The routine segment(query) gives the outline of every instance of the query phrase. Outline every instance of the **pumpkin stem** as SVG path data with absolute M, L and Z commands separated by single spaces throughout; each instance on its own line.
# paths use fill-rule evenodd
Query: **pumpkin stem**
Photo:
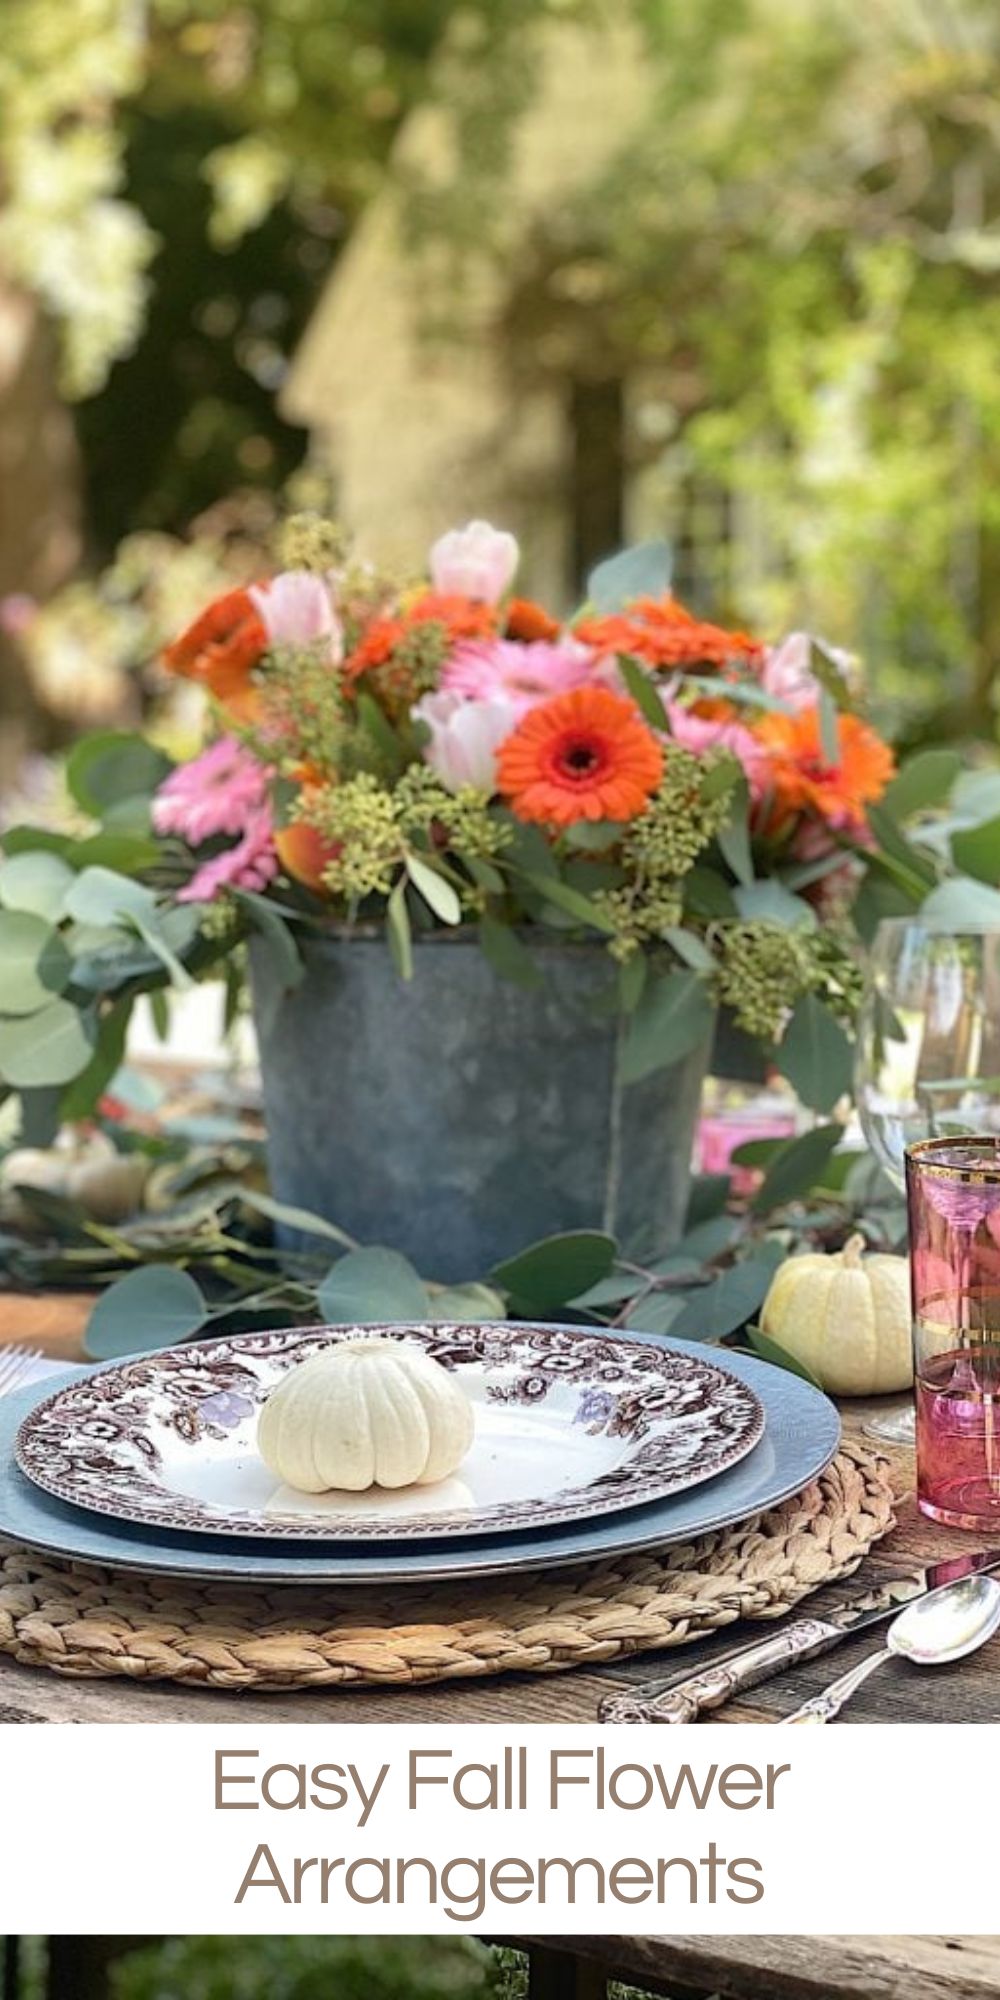
M 866 1247 L 866 1240 L 861 1233 L 855 1232 L 848 1239 L 844 1245 L 841 1255 L 843 1264 L 848 1268 L 855 1269 L 859 1267 Z

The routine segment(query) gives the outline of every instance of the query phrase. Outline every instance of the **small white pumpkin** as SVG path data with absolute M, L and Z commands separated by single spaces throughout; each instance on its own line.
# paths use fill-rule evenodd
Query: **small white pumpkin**
M 854 1234 L 838 1254 L 808 1253 L 791 1257 L 777 1269 L 761 1313 L 761 1331 L 804 1366 L 821 1387 L 837 1395 L 869 1395 L 901 1391 L 912 1383 L 912 1350 L 908 1261 L 903 1257 L 879 1253 L 864 1255 L 864 1237 Z
M 268 1468 L 290 1487 L 313 1494 L 331 1489 L 362 1491 L 374 1485 L 387 1488 L 432 1484 L 451 1475 L 468 1452 L 474 1435 L 474 1417 L 468 1398 L 456 1378 L 420 1348 L 402 1341 L 362 1339 L 338 1343 L 289 1371 L 261 1408 L 257 1435 L 258 1449 Z

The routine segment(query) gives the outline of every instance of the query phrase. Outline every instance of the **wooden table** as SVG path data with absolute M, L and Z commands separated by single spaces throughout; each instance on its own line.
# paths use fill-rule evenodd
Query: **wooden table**
M 646 1991 L 683 2000 L 712 1993 L 726 2000 L 995 2000 L 1000 1988 L 1000 1936 L 862 1936 L 786 1937 L 611 1937 L 521 1938 L 504 1940 L 530 1952 L 529 2000 L 604 2000 L 609 1979 L 628 1979 Z
M 0 1721 L 262 1721 L 424 1722 L 565 1723 L 593 1724 L 605 1695 L 652 1680 L 685 1662 L 702 1665 L 744 1633 L 748 1639 L 766 1629 L 759 1624 L 733 1628 L 685 1649 L 559 1674 L 450 1682 L 411 1690 L 305 1691 L 294 1694 L 241 1694 L 126 1681 L 71 1681 L 0 1659 Z M 846 1726 L 878 1721 L 1000 1722 L 1000 1635 L 971 1659 L 927 1672 L 894 1660 L 862 1688 L 844 1713 Z M 912 1458 L 908 1452 L 892 1452 L 900 1501 L 898 1529 L 867 1558 L 859 1577 L 895 1571 L 902 1562 L 931 1562 L 981 1545 L 983 1538 L 940 1528 L 917 1513 L 912 1497 Z M 774 1722 L 874 1648 L 870 1632 L 762 1687 L 716 1714 L 716 1720 Z M 78 1359 L 87 1302 L 63 1299 L 18 1300 L 8 1297 L 0 1322 L 0 1340 L 27 1340 L 68 1361 Z M 881 1404 L 844 1404 L 845 1429 L 856 1431 Z M 836 1585 L 808 1599 L 809 1608 L 820 1613 L 837 1601 L 843 1587 Z

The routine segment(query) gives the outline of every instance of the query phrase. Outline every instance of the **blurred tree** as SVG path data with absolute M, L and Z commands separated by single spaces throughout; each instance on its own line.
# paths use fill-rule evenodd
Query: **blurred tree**
M 358 211 L 380 183 L 400 119 L 427 88 L 427 65 L 459 4 L 457 0 L 187 0 L 73 0 L 5 0 L 0 74 L 0 266 L 37 296 L 61 330 L 63 387 L 75 398 L 85 462 L 89 524 L 99 553 L 106 554 L 127 526 L 175 526 L 239 484 L 279 485 L 302 456 L 303 438 L 277 415 L 274 393 L 322 278 Z M 495 0 L 487 20 L 489 45 L 497 57 L 546 0 Z M 122 450 L 122 440 L 142 437 L 142 451 Z
M 845 0 L 705 0 L 696 10 L 661 0 L 636 0 L 658 86 L 651 113 L 600 181 L 540 225 L 514 258 L 501 217 L 496 246 L 510 275 L 509 348 L 521 370 L 637 381 L 646 436 L 632 436 L 633 457 L 667 452 L 754 510 L 754 533 L 766 554 L 756 573 L 736 575 L 741 609 L 772 630 L 791 619 L 865 651 L 878 665 L 879 689 L 904 733 L 994 735 L 1000 631 L 1000 14 L 993 0 L 889 0 L 873 9 Z M 484 200 L 468 172 L 461 181 L 417 196 L 425 230 L 483 244 Z
M 461 339 L 459 270 L 436 253 L 503 258 L 510 309 L 503 333 L 515 367 L 581 382 L 641 381 L 642 421 L 626 442 L 633 461 L 673 451 L 697 480 L 750 507 L 766 560 L 729 583 L 761 623 L 806 622 L 876 659 L 880 689 L 906 732 L 994 734 L 993 691 L 1000 660 L 1000 13 L 995 0 L 827 0 L 702 0 L 697 8 L 662 0 L 280 0 L 118 0 L 5 0 L 0 72 L 0 260 L 61 322 L 70 386 L 93 390 L 114 356 L 133 350 L 79 414 L 93 520 L 103 549 L 128 525 L 173 526 L 234 485 L 276 485 L 300 458 L 303 439 L 277 416 L 274 395 L 321 278 L 388 167 L 393 138 L 409 107 L 431 92 L 445 105 L 453 137 L 451 173 L 409 190 L 413 244 L 435 246 L 436 320 Z M 582 195 L 519 236 L 503 190 L 519 112 L 539 83 L 536 30 L 555 19 L 620 16 L 627 9 L 642 31 L 656 90 L 653 111 Z

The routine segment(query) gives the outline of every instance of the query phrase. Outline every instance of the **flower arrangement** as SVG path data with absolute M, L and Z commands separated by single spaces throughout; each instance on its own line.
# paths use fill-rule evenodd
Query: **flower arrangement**
M 283 567 L 275 576 L 218 598 L 164 653 L 168 669 L 208 690 L 221 732 L 200 757 L 169 774 L 152 803 L 153 829 L 183 844 L 189 866 L 176 900 L 209 907 L 214 931 L 244 892 L 305 896 L 295 907 L 343 923 L 385 921 L 400 972 L 410 974 L 414 939 L 446 926 L 473 925 L 498 971 L 526 981 L 538 976 L 531 943 L 549 930 L 604 939 L 626 1012 L 639 1008 L 650 973 L 668 981 L 686 1019 L 703 1033 L 705 1002 L 726 1001 L 745 1030 L 772 1044 L 805 995 L 847 1020 L 856 986 L 848 905 L 871 837 L 868 816 L 894 774 L 891 749 L 857 712 L 854 663 L 798 632 L 777 645 L 697 619 L 664 588 L 662 554 L 655 546 L 602 564 L 582 612 L 565 622 L 515 592 L 519 550 L 513 537 L 479 521 L 444 535 L 431 549 L 428 576 L 400 586 L 348 555 L 335 528 L 315 517 L 295 517 L 284 530 Z M 659 1060 L 679 1053 L 676 1019 Z
M 166 689 L 209 695 L 212 739 L 197 757 L 177 765 L 161 745 L 171 700 L 151 736 L 107 729 L 74 742 L 63 773 L 70 814 L 57 825 L 8 824 L 0 836 L 0 1152 L 39 1229 L 6 1254 L 15 1282 L 127 1276 L 102 1296 L 90 1337 L 95 1354 L 192 1334 L 233 1307 L 326 1318 L 377 1318 L 549 1312 L 724 1339 L 757 1311 L 808 1191 L 819 1189 L 816 1228 L 838 1242 L 852 1194 L 849 1156 L 840 1152 L 861 944 L 884 915 L 1000 928 L 1000 773 L 964 770 L 959 752 L 940 746 L 915 754 L 893 775 L 892 753 L 861 712 L 862 687 L 854 662 L 799 633 L 774 644 L 694 618 L 670 593 L 663 549 L 632 550 L 598 567 L 578 615 L 563 621 L 516 593 L 517 545 L 480 522 L 437 542 L 425 578 L 400 584 L 351 557 L 337 531 L 316 517 L 290 520 L 275 576 L 230 585 L 165 649 Z M 740 1215 L 728 1214 L 725 1176 L 698 1183 L 676 1259 L 639 1265 L 607 1229 L 566 1229 L 451 1288 L 439 1270 L 424 1280 L 399 1252 L 346 1236 L 339 1216 L 313 1216 L 313 1261 L 258 1240 L 265 1222 L 302 1228 L 302 1208 L 260 1190 L 257 1155 L 244 1176 L 230 1152 L 192 1163 L 177 1139 L 120 1128 L 115 1107 L 132 1004 L 145 993 L 164 1028 L 167 992 L 204 977 L 224 980 L 230 1016 L 242 993 L 245 940 L 272 957 L 283 993 L 304 976 L 309 936 L 352 928 L 388 937 L 401 974 L 413 971 L 416 944 L 467 933 L 499 975 L 532 987 L 544 981 L 546 941 L 588 945 L 588 978 L 604 953 L 608 978 L 594 1008 L 620 1019 L 611 1037 L 626 1085 L 703 1048 L 717 1006 L 729 1007 L 823 1122 L 797 1137 L 755 1141 L 752 1163 L 764 1181 Z M 100 1223 L 74 1198 L 23 1186 L 25 1154 L 65 1127 L 90 1135 L 95 1117 L 117 1152 L 169 1169 L 171 1211 Z

